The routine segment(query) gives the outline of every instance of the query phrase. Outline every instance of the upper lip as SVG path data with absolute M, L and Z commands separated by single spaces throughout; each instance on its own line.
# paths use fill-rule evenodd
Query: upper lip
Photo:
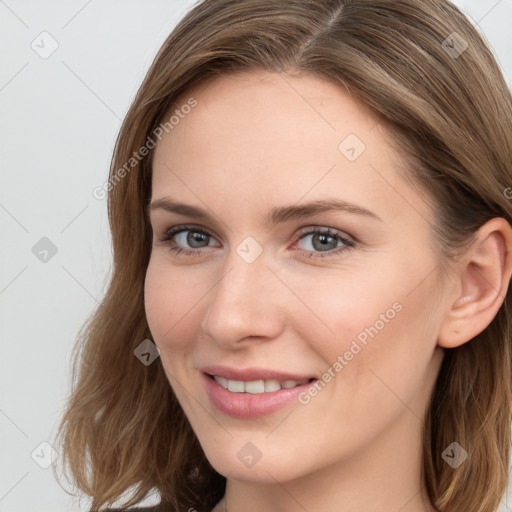
M 294 374 L 276 370 L 254 367 L 242 368 L 238 368 L 221 365 L 210 365 L 200 368 L 203 372 L 211 375 L 225 378 L 229 380 L 242 381 L 271 380 L 276 380 L 281 382 L 287 380 L 302 381 L 302 380 L 314 378 L 310 375 L 306 375 Z

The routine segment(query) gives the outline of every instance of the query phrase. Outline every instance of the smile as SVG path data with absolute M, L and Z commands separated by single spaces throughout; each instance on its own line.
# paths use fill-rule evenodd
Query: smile
M 302 381 L 288 380 L 280 381 L 272 379 L 266 380 L 243 381 L 226 379 L 226 378 L 214 375 L 213 377 L 215 381 L 223 387 L 231 392 L 238 393 L 246 393 L 257 394 L 273 392 L 283 389 L 288 389 L 303 385 L 314 379 L 303 379 Z
M 299 404 L 299 395 L 307 390 L 318 379 L 312 378 L 307 378 L 300 380 L 287 379 L 283 380 L 272 379 L 242 380 L 234 380 L 201 372 L 204 388 L 210 403 L 218 412 L 231 417 L 243 419 L 253 419 L 270 415 L 286 407 Z

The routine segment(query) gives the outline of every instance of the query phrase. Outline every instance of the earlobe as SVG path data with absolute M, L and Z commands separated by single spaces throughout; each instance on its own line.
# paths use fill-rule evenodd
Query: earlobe
M 469 341 L 486 329 L 498 312 L 505 298 L 512 271 L 512 227 L 504 218 L 494 218 L 482 226 L 478 231 L 476 240 L 461 259 L 454 283 L 454 294 L 440 329 L 437 343 L 444 348 L 453 348 L 461 345 Z

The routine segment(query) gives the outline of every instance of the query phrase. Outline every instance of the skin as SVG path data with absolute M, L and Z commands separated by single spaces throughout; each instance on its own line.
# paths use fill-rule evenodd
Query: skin
M 494 219 L 479 229 L 477 241 L 451 270 L 450 278 L 440 278 L 440 257 L 430 231 L 433 215 L 420 193 L 409 186 L 396 170 L 400 157 L 389 145 L 389 136 L 369 110 L 336 85 L 316 77 L 243 72 L 219 78 L 188 91 L 184 101 L 193 96 L 199 103 L 156 146 L 153 163 L 152 202 L 165 197 L 209 210 L 211 221 L 157 209 L 149 210 L 154 239 L 145 285 L 145 300 L 148 323 L 170 383 L 212 466 L 227 478 L 226 499 L 228 512 L 283 511 L 345 511 L 417 512 L 434 510 L 426 497 L 421 476 L 421 437 L 426 408 L 446 348 L 463 344 L 487 327 L 503 302 L 511 272 L 511 227 L 502 219 Z M 198 369 L 207 364 L 268 368 L 321 377 L 350 347 L 353 340 L 398 301 L 402 308 L 307 405 L 295 403 L 271 415 L 251 420 L 226 417 L 209 402 Z M 378 218 L 345 211 L 329 211 L 268 226 L 263 220 L 271 208 L 328 198 L 339 198 L 372 211 Z M 208 232 L 201 245 L 191 246 L 185 231 L 173 244 L 197 252 L 190 255 L 171 252 L 172 243 L 159 241 L 171 227 L 189 223 Z M 324 250 L 312 228 L 330 229 L 355 241 L 351 249 L 335 253 L 343 244 L 334 237 Z M 355 134 L 367 147 L 355 161 L 349 161 L 338 147 L 348 134 Z M 237 246 L 250 235 L 264 251 L 250 264 L 237 253 Z M 261 452 L 261 459 L 250 468 L 241 463 L 236 453 L 249 441 Z

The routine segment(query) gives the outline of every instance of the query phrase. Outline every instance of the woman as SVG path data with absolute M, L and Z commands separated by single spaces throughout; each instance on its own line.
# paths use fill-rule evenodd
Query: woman
M 506 191 L 512 182 L 512 98 L 491 52 L 467 19 L 447 0 L 297 0 L 284 3 L 267 0 L 211 0 L 196 5 L 174 29 L 155 59 L 120 129 L 107 186 L 114 259 L 113 273 L 106 296 L 81 336 L 76 359 L 76 383 L 61 425 L 62 450 L 78 488 L 91 497 L 95 511 L 130 493 L 126 506 L 138 504 L 150 491 L 157 491 L 162 502 L 149 510 L 244 511 L 496 511 L 508 477 L 511 409 L 510 295 L 508 286 L 512 270 L 512 208 Z

